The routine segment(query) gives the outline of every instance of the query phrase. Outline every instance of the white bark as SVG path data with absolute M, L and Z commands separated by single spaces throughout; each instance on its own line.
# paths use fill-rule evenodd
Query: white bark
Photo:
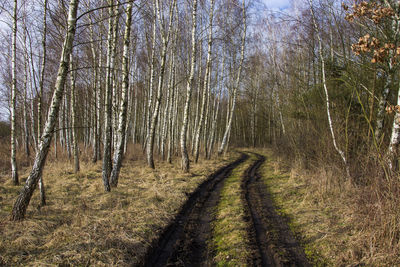
M 244 26 L 242 34 L 241 51 L 241 56 L 238 70 L 235 84 L 233 90 L 233 95 L 231 107 L 230 112 L 228 118 L 227 126 L 222 140 L 221 145 L 218 151 L 219 155 L 223 153 L 227 148 L 230 136 L 231 129 L 236 103 L 237 93 L 239 89 L 241 74 L 244 59 L 246 32 L 247 27 L 246 20 L 245 0 L 243 0 L 242 4 L 243 12 L 243 26 Z
M 127 14 L 124 38 L 123 58 L 122 65 L 123 69 L 122 98 L 120 108 L 119 120 L 117 133 L 118 135 L 117 141 L 117 145 L 114 152 L 114 163 L 110 179 L 110 184 L 115 187 L 117 186 L 119 174 L 122 162 L 123 153 L 125 140 L 125 132 L 127 111 L 129 83 L 129 63 L 130 41 L 130 36 L 132 16 L 132 1 L 130 1 L 127 6 L 126 13 Z
M 189 172 L 189 160 L 187 148 L 187 136 L 188 121 L 190 102 L 192 89 L 194 81 L 194 76 L 196 61 L 196 40 L 197 18 L 197 0 L 193 0 L 192 21 L 192 45 L 191 54 L 190 75 L 187 84 L 186 98 L 183 116 L 183 121 L 182 125 L 180 142 L 181 142 L 182 166 L 183 172 Z
M 346 157 L 345 158 L 345 153 L 338 147 L 334 131 L 333 124 L 331 117 L 330 110 L 330 102 L 329 97 L 326 80 L 325 69 L 325 63 L 322 52 L 322 43 L 318 27 L 316 21 L 313 9 L 313 5 L 312 0 L 309 0 L 310 10 L 316 35 L 318 41 L 319 49 L 319 55 L 321 63 L 322 73 L 323 86 L 325 95 L 326 109 L 328 121 L 329 126 L 332 138 L 332 141 L 335 149 L 340 156 L 345 166 L 346 170 L 347 176 L 350 177 L 350 172 Z
M 174 9 L 176 2 L 176 0 L 174 0 L 170 7 L 169 18 L 169 23 L 167 33 L 163 29 L 163 20 L 161 16 L 159 0 L 155 0 L 156 4 L 157 15 L 161 30 L 162 36 L 162 42 L 161 61 L 159 79 L 158 83 L 157 96 L 155 103 L 155 106 L 151 120 L 150 129 L 148 137 L 147 148 L 147 161 L 150 168 L 154 168 L 153 152 L 155 131 L 158 120 L 162 94 L 162 90 L 164 82 L 165 65 L 168 45 L 172 26 L 173 15 Z
M 76 108 L 76 79 L 75 74 L 76 76 L 76 70 L 74 70 L 73 61 L 73 56 L 71 52 L 70 59 L 70 73 L 71 103 L 71 108 L 70 106 L 71 114 L 72 136 L 72 145 L 74 160 L 74 173 L 78 173 L 80 169 L 79 158 L 79 152 L 77 136 Z
M 400 142 L 400 114 L 399 112 L 395 112 L 393 123 L 391 137 L 388 152 L 388 159 L 389 169 L 392 171 L 398 169 L 398 161 L 397 163 L 398 157 L 398 149 Z M 400 103 L 400 87 L 398 88 L 397 97 L 397 105 L 399 105 Z
M 196 164 L 199 158 L 200 138 L 201 132 L 203 128 L 205 114 L 205 110 L 207 94 L 209 92 L 210 88 L 211 65 L 212 48 L 213 28 L 213 18 L 214 0 L 211 0 L 210 4 L 209 25 L 208 46 L 208 50 L 206 66 L 206 70 L 204 78 L 203 91 L 199 122 L 197 126 L 195 137 L 194 154 Z
M 28 75 L 29 77 L 28 68 L 28 57 L 26 40 L 27 40 L 26 36 L 27 34 L 26 21 L 24 21 L 24 34 L 23 38 L 25 47 L 24 60 L 24 82 L 23 86 L 24 90 L 23 99 L 23 115 L 24 135 L 24 144 L 25 152 L 28 158 L 30 157 L 30 149 L 29 144 L 30 146 L 29 133 L 28 119 L 27 106 L 27 100 L 28 80 Z
M 67 31 L 62 50 L 62 53 L 56 81 L 54 93 L 51 102 L 50 109 L 41 140 L 38 151 L 36 155 L 33 167 L 31 172 L 27 179 L 25 184 L 14 204 L 12 212 L 12 220 L 20 220 L 24 218 L 25 214 L 34 190 L 43 171 L 53 134 L 56 122 L 57 122 L 59 110 L 61 102 L 69 65 L 70 54 L 71 54 L 76 27 L 76 18 L 79 0 L 71 0 L 69 7 Z
M 102 174 L 105 191 L 110 191 L 109 177 L 111 173 L 112 167 L 111 157 L 112 127 L 112 86 L 113 88 L 112 74 L 114 67 L 114 58 L 113 53 L 115 45 L 114 32 L 116 28 L 114 24 L 114 20 L 113 18 L 115 11 L 114 0 L 109 0 L 108 3 L 110 5 L 109 10 L 109 22 L 108 37 L 107 60 L 107 67 L 105 97 L 105 113 L 104 136 L 104 148 L 103 159 Z
M 157 13 L 156 8 L 156 2 L 154 2 L 158 0 L 153 0 L 153 12 L 152 45 L 151 55 L 150 74 L 150 81 L 149 85 L 148 102 L 147 112 L 146 123 L 146 138 L 143 146 L 147 148 L 148 141 L 150 136 L 151 126 L 151 113 L 153 105 L 153 93 L 154 89 L 155 71 L 155 67 L 156 63 L 155 60 L 156 38 Z
M 169 109 L 169 115 L 170 113 L 172 118 L 168 121 L 169 126 L 168 127 L 168 145 L 167 158 L 167 162 L 171 164 L 172 162 L 172 152 L 174 145 L 174 135 L 176 116 L 177 116 L 175 112 L 176 102 L 177 97 L 175 91 L 178 89 L 175 85 L 176 68 L 175 63 L 175 52 L 174 50 L 172 70 L 172 80 L 171 85 L 172 83 L 171 94 L 171 101 Z
M 98 125 L 99 121 L 98 115 L 98 109 L 101 109 L 98 105 L 99 100 L 98 100 L 100 88 L 98 86 L 99 74 L 98 76 L 99 71 L 98 70 L 97 63 L 98 59 L 95 46 L 95 40 L 94 35 L 93 24 L 92 20 L 89 21 L 90 25 L 89 25 L 91 44 L 90 43 L 93 61 L 93 73 L 94 77 L 93 84 L 93 93 L 94 97 L 93 106 L 93 117 L 94 115 L 93 124 L 93 138 L 92 142 L 93 148 L 92 162 L 94 163 L 97 162 L 99 153 L 98 151 L 99 149 L 99 129 Z
M 12 78 L 11 101 L 10 113 L 11 125 L 11 158 L 12 180 L 15 186 L 19 184 L 19 182 L 16 159 L 16 136 L 15 138 L 16 133 L 15 131 L 16 125 L 16 120 L 15 122 L 16 116 L 15 114 L 16 110 L 16 105 L 17 81 L 16 74 L 17 76 L 16 63 L 16 52 L 17 48 L 16 44 L 17 36 L 17 0 L 14 0 L 13 22 L 12 37 Z
M 173 71 L 172 71 L 174 63 L 174 57 L 173 52 L 174 54 L 174 49 L 172 49 L 171 54 L 171 58 L 169 68 L 168 88 L 167 91 L 166 102 L 164 110 L 163 121 L 161 136 L 161 144 L 160 151 L 162 159 L 163 160 L 165 160 L 165 146 L 168 130 L 169 124 L 169 120 L 171 113 L 169 112 L 171 104 L 171 93 L 173 86 L 172 81 L 173 83 Z

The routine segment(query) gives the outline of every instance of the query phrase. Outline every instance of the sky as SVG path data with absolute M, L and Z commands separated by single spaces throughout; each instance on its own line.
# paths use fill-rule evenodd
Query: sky
M 263 0 L 263 1 L 268 8 L 275 11 L 283 11 L 288 8 L 290 4 L 290 0 Z

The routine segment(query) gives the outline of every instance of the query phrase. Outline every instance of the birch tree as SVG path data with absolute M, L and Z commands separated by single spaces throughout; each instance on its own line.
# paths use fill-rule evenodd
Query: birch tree
M 16 105 L 17 83 L 17 71 L 16 66 L 17 34 L 17 11 L 18 5 L 17 0 L 14 0 L 13 20 L 12 37 L 12 77 L 11 100 L 10 114 L 11 120 L 11 158 L 12 180 L 15 186 L 19 184 L 16 157 Z
M 109 8 L 108 36 L 107 53 L 106 83 L 105 96 L 105 112 L 104 135 L 104 144 L 103 161 L 102 174 L 105 191 L 110 191 L 109 178 L 112 170 L 111 153 L 112 117 L 112 105 L 111 101 L 112 97 L 112 88 L 113 84 L 112 77 L 112 72 L 114 68 L 114 59 L 113 52 L 115 44 L 114 41 L 114 34 L 116 27 L 114 24 L 114 19 L 115 9 L 114 0 L 108 0 Z
M 190 74 L 189 78 L 187 82 L 186 97 L 184 109 L 182 126 L 181 131 L 180 140 L 182 161 L 181 165 L 184 172 L 189 172 L 189 160 L 187 148 L 187 135 L 189 112 L 190 102 L 191 98 L 191 94 L 194 82 L 194 76 L 196 61 L 196 40 L 197 18 L 197 0 L 193 0 L 192 17 L 192 36 L 191 43 L 192 41 L 191 53 Z
M 221 144 L 219 148 L 218 153 L 220 155 L 225 151 L 228 144 L 228 141 L 230 136 L 233 118 L 236 105 L 237 92 L 238 92 L 240 84 L 241 73 L 244 59 L 245 48 L 246 34 L 247 25 L 246 22 L 246 17 L 245 0 L 243 0 L 242 5 L 242 12 L 243 29 L 241 41 L 241 52 L 240 61 L 234 86 L 232 94 L 232 103 L 230 109 L 228 109 L 229 113 L 227 117 L 227 124 L 223 137 Z
M 79 158 L 79 152 L 77 136 L 76 107 L 76 70 L 74 70 L 73 59 L 73 55 L 71 52 L 70 59 L 70 83 L 71 93 L 71 103 L 70 111 L 71 109 L 72 131 L 72 142 L 74 161 L 74 173 L 78 173 L 80 169 Z
M 101 60 L 99 60 L 97 55 L 98 51 L 96 51 L 95 40 L 92 17 L 90 15 L 89 20 L 90 41 L 91 41 L 90 45 L 93 61 L 93 85 L 92 83 L 94 96 L 93 107 L 93 113 L 94 117 L 93 122 L 94 122 L 93 129 L 93 152 L 92 161 L 93 163 L 97 162 L 99 154 L 100 147 L 99 136 L 100 129 L 99 124 L 100 121 L 99 116 L 100 104 L 99 106 L 100 99 L 99 101 L 100 95 L 100 89 L 99 85 L 100 83 L 99 70 L 101 70 Z M 101 56 L 101 49 L 99 55 Z M 99 46 L 96 47 L 99 48 Z
M 120 108 L 119 120 L 117 133 L 118 135 L 117 141 L 117 145 L 114 152 L 114 163 L 110 179 L 110 184 L 116 187 L 118 183 L 118 179 L 122 161 L 124 149 L 126 130 L 125 131 L 126 125 L 127 109 L 128 101 L 129 79 L 129 61 L 130 43 L 130 39 L 132 16 L 132 6 L 133 0 L 128 3 L 126 10 L 126 18 L 124 38 L 123 56 L 122 63 L 123 70 L 122 97 Z
M 319 30 L 315 17 L 313 7 L 313 2 L 312 0 L 308 0 L 314 28 L 318 42 L 318 51 L 321 64 L 322 79 L 325 96 L 326 110 L 330 132 L 331 134 L 333 144 L 335 149 L 341 158 L 345 166 L 346 170 L 347 176 L 350 177 L 350 172 L 349 168 L 345 154 L 339 147 L 337 143 L 332 120 L 330 112 L 330 104 L 329 95 L 327 87 L 326 77 L 325 70 L 325 62 L 322 51 L 322 43 L 320 35 Z
M 200 140 L 200 136 L 202 131 L 205 118 L 206 99 L 210 89 L 211 64 L 212 49 L 213 37 L 213 18 L 214 0 L 211 0 L 210 5 L 209 24 L 208 45 L 208 49 L 206 66 L 206 70 L 204 78 L 202 99 L 199 122 L 196 131 L 195 139 L 194 152 L 195 162 L 197 163 L 199 156 Z M 206 122 L 207 120 L 209 118 L 206 118 Z
M 156 125 L 158 121 L 160 107 L 161 103 L 162 93 L 164 81 L 164 76 L 166 64 L 167 51 L 172 25 L 174 8 L 175 10 L 176 0 L 173 0 L 170 5 L 169 18 L 169 22 L 167 31 L 164 29 L 165 25 L 163 25 L 164 18 L 160 10 L 160 5 L 159 0 L 155 0 L 157 16 L 160 26 L 162 42 L 161 61 L 159 79 L 158 83 L 157 96 L 155 103 L 155 107 L 151 118 L 150 129 L 148 137 L 147 148 L 147 161 L 150 168 L 155 168 L 154 163 L 153 156 L 153 152 L 155 131 Z
M 55 125 L 57 121 L 65 83 L 69 66 L 70 55 L 71 55 L 76 28 L 76 23 L 77 11 L 79 3 L 79 0 L 71 0 L 69 6 L 67 31 L 62 49 L 60 64 L 58 70 L 55 88 L 43 134 L 41 138 L 40 144 L 35 158 L 33 167 L 27 179 L 25 184 L 15 202 L 12 211 L 11 219 L 14 221 L 24 219 L 25 214 L 34 190 L 43 171 L 46 160 L 53 135 Z

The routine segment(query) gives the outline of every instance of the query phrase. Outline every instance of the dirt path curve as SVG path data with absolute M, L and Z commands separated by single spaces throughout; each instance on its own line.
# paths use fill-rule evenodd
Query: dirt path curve
M 243 197 L 246 203 L 246 210 L 250 223 L 249 233 L 251 242 L 254 247 L 253 250 L 254 251 L 252 259 L 249 259 L 249 264 L 253 266 L 311 266 L 306 257 L 303 248 L 299 245 L 289 227 L 287 219 L 279 215 L 276 211 L 271 197 L 258 172 L 259 167 L 263 164 L 265 158 L 258 154 L 254 153 L 258 158 L 253 165 L 248 168 L 244 174 L 242 185 L 243 191 Z
M 151 250 L 148 251 L 144 264 L 144 266 L 208 266 L 212 264 L 212 258 L 207 248 L 207 241 L 211 239 L 211 223 L 213 219 L 212 210 L 218 203 L 220 192 L 223 186 L 223 180 L 229 176 L 234 168 L 247 159 L 248 155 L 242 153 L 241 157 L 234 162 L 220 169 L 212 175 L 193 192 L 174 220 L 165 230 Z

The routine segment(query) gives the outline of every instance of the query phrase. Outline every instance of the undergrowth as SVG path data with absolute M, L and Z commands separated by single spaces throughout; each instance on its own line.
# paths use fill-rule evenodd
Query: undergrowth
M 297 233 L 305 248 L 306 253 L 313 266 L 400 266 L 400 260 L 400 228 L 400 202 L 395 189 L 400 187 L 396 180 L 389 183 L 382 181 L 366 185 L 357 186 L 349 181 L 342 182 L 341 171 L 329 167 L 310 170 L 306 170 L 295 164 L 290 166 L 283 159 L 273 154 L 271 150 L 263 150 L 262 152 L 268 159 L 261 169 L 266 183 L 280 212 L 290 218 L 290 227 Z
M 147 167 L 139 149 L 135 149 L 127 155 L 122 168 L 118 186 L 109 193 L 104 192 L 101 177 L 101 162 L 94 164 L 84 158 L 81 162 L 81 173 L 73 174 L 73 165 L 65 160 L 50 160 L 46 166 L 43 177 L 47 192 L 48 206 L 39 207 L 39 198 L 37 190 L 33 196 L 26 215 L 26 219 L 20 222 L 10 222 L 9 217 L 13 203 L 22 185 L 13 187 L 9 175 L 0 175 L 0 265 L 13 266 L 129 266 L 139 263 L 150 245 L 174 217 L 191 192 L 212 172 L 237 156 L 232 154 L 218 160 L 202 161 L 198 164 L 192 164 L 191 172 L 185 175 L 181 172 L 179 159 L 175 159 L 172 166 L 166 162 L 156 161 L 156 170 Z M 25 170 L 19 170 L 22 183 L 29 173 L 29 167 Z

